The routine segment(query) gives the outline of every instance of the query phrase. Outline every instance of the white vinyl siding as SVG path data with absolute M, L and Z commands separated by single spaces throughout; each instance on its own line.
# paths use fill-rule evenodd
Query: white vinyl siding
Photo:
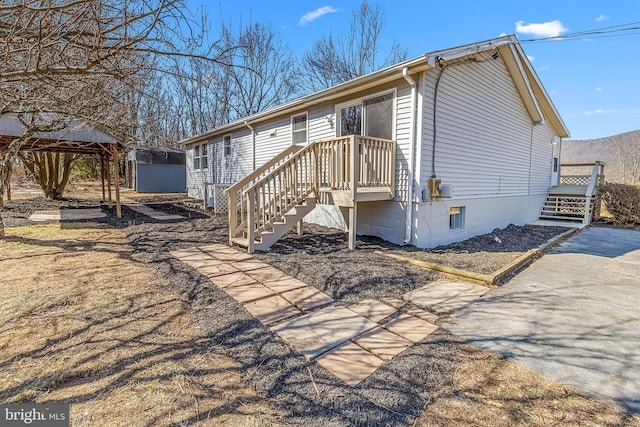
M 539 125 L 533 125 L 502 59 L 484 62 L 473 62 L 445 67 L 439 86 L 437 98 L 437 138 L 435 172 L 442 181 L 454 185 L 454 197 L 465 197 L 525 195 L 534 192 L 545 192 L 549 185 L 541 186 L 541 176 L 550 174 L 550 136 L 547 144 L 536 136 Z M 427 185 L 426 181 L 431 175 L 431 162 L 433 126 L 433 96 L 436 79 L 440 70 L 426 71 L 426 87 L 423 116 L 422 185 Z M 535 176 L 535 186 L 531 180 Z
M 198 144 L 198 148 L 196 150 L 195 146 L 190 149 L 186 150 L 186 162 L 187 166 L 186 170 L 187 178 L 187 192 L 189 197 L 201 199 L 203 196 L 204 183 L 212 180 L 211 176 L 210 157 L 211 150 L 208 142 Z M 207 154 L 205 157 L 207 164 L 207 168 L 201 168 L 202 154 L 203 152 Z M 196 152 L 198 161 L 196 163 Z M 198 169 L 195 168 L 197 163 Z

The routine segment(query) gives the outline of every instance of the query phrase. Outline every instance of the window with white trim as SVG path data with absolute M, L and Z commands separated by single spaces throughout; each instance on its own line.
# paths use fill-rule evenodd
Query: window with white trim
M 360 135 L 391 140 L 393 139 L 394 107 L 395 91 L 385 93 L 372 96 L 352 103 L 339 106 L 337 115 L 339 122 L 338 128 L 339 132 L 339 136 L 356 135 Z
M 224 156 L 226 157 L 231 155 L 231 143 L 232 139 L 231 135 L 224 135 L 223 138 L 223 144 Z
M 460 230 L 464 228 L 465 216 L 465 207 L 464 206 L 460 207 L 453 207 L 449 209 L 449 228 L 451 231 L 456 230 Z
M 308 128 L 307 127 L 308 120 L 307 119 L 307 113 L 291 117 L 292 131 L 292 145 L 301 144 L 305 144 L 308 142 L 307 133 Z
M 194 170 L 200 170 L 208 168 L 208 151 L 206 142 L 203 144 L 195 145 L 193 148 L 193 166 Z

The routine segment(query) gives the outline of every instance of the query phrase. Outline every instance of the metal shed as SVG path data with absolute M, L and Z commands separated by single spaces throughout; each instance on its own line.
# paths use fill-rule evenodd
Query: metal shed
M 137 147 L 129 151 L 127 158 L 126 169 L 127 186 L 135 191 L 144 193 L 149 192 L 186 192 L 186 159 L 185 150 L 167 147 Z

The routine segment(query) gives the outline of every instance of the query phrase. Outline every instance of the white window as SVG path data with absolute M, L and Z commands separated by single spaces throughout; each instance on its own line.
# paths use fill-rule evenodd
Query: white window
M 232 141 L 231 135 L 224 135 L 223 138 L 223 142 L 224 156 L 226 157 L 231 155 L 231 139 Z
M 307 135 L 307 113 L 297 116 L 293 116 L 291 120 L 292 124 L 292 144 L 305 144 L 308 142 Z
M 450 218 L 449 225 L 449 230 L 460 230 L 464 228 L 465 207 L 452 207 L 449 211 Z
M 208 168 L 208 155 L 207 144 L 194 145 L 193 149 L 193 164 L 194 170 L 200 170 Z
M 388 92 L 388 93 L 377 95 L 352 103 L 338 107 L 339 132 L 339 136 L 356 135 L 360 135 L 385 139 L 393 140 L 394 107 L 394 92 Z

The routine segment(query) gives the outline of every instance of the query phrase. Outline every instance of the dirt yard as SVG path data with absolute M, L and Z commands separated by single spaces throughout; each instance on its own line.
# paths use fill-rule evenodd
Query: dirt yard
M 142 197 L 137 200 L 156 203 L 153 208 L 186 216 L 185 220 L 162 223 L 123 208 L 124 218 L 112 216 L 94 223 L 31 225 L 27 216 L 37 208 L 103 206 L 100 202 L 74 199 L 55 202 L 37 199 L 11 201 L 3 215 L 9 225 L 7 241 L 0 243 L 0 268 L 5 279 L 0 286 L 0 401 L 71 402 L 73 425 L 101 425 L 108 416 L 113 425 L 295 425 L 318 426 L 335 425 L 458 426 L 559 425 L 640 425 L 640 420 L 621 413 L 611 405 L 587 397 L 468 344 L 442 329 L 393 359 L 356 387 L 349 387 L 322 368 L 297 354 L 206 278 L 168 255 L 170 250 L 226 241 L 226 218 L 189 210 L 169 201 L 176 197 Z M 348 251 L 345 233 L 309 226 L 302 238 L 291 233 L 268 252 L 256 257 L 328 293 L 343 306 L 367 298 L 393 298 L 436 279 L 435 273 L 379 255 L 375 251 L 403 251 L 405 255 L 434 256 L 459 268 L 498 269 L 513 258 L 565 230 L 510 227 L 470 241 L 431 251 L 400 248 L 374 238 L 359 238 L 357 251 Z

